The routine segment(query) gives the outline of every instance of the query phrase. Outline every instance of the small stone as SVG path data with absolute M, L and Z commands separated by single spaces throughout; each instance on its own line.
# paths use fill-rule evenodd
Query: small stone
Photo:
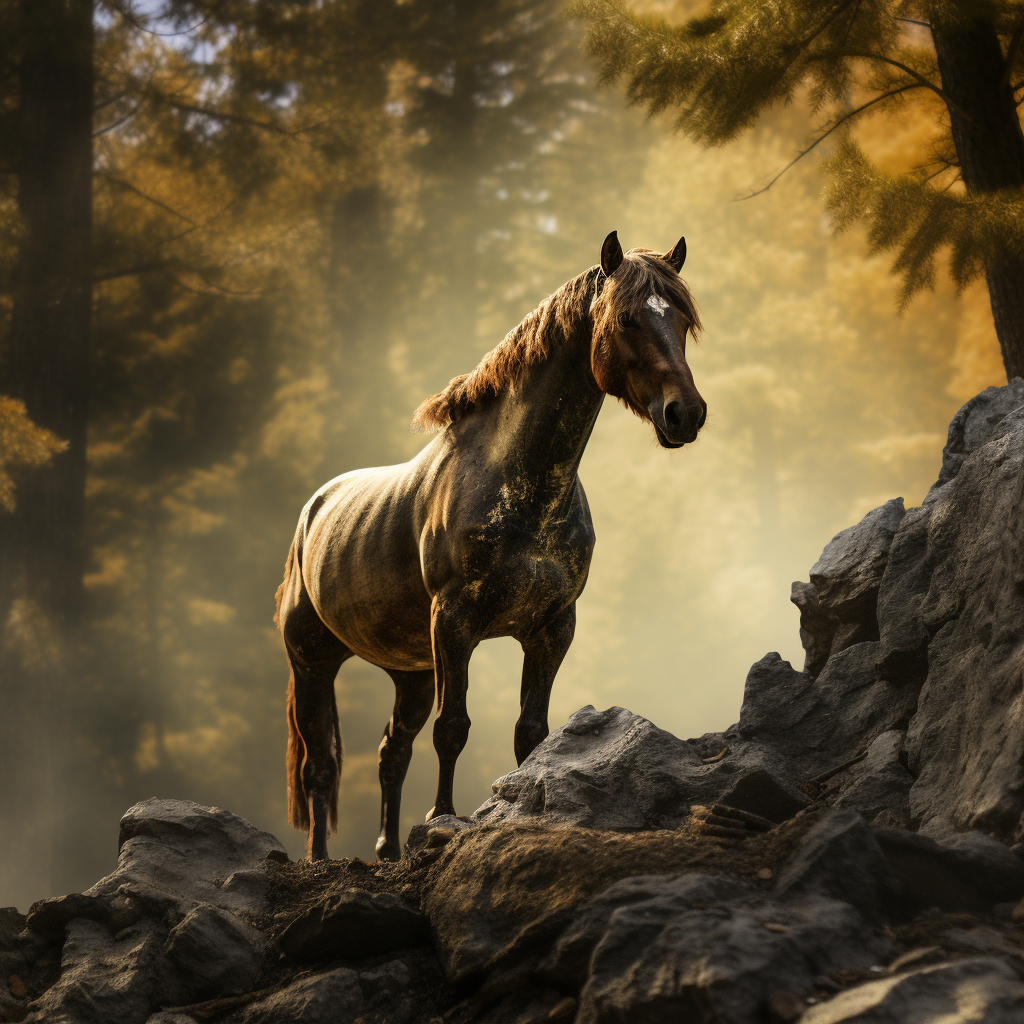
M 773 874 L 772 869 L 765 867 L 767 868 L 762 868 L 757 871 L 757 878 L 764 880 L 768 880 L 772 878 Z
M 786 933 L 788 930 L 787 926 L 772 922 L 768 922 L 763 925 L 764 928 L 769 931 L 782 934 Z
M 8 981 L 8 988 L 14 998 L 21 999 L 27 998 L 28 992 L 26 985 L 17 974 L 12 974 Z

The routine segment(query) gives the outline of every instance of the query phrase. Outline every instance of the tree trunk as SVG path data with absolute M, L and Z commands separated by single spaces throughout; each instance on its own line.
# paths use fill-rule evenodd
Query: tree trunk
M 934 25 L 932 32 L 950 119 L 951 131 L 963 179 L 969 191 L 983 193 L 1024 186 L 1024 139 L 1009 80 L 1004 73 L 1005 61 L 993 23 L 985 19 Z M 987 259 L 987 278 L 994 321 L 1008 377 L 1024 376 L 1024 263 L 1017 254 L 997 250 Z
M 84 548 L 83 528 L 91 287 L 93 52 L 93 0 L 20 0 L 18 200 L 22 228 L 2 386 L 3 393 L 24 400 L 30 418 L 69 443 L 47 466 L 20 474 L 14 514 L 4 514 L 0 536 L 0 701 L 4 709 L 0 731 L 0 837 L 0 856 L 16 897 L 49 895 L 54 811 L 54 753 L 67 747 L 62 724 L 81 610 Z

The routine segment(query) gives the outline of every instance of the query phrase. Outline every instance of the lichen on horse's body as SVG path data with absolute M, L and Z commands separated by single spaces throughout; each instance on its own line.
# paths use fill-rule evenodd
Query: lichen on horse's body
M 469 733 L 466 697 L 469 655 L 481 640 L 504 635 L 516 638 L 525 650 L 520 717 L 515 728 L 515 753 L 519 764 L 546 735 L 550 686 L 573 637 L 576 601 L 585 585 L 595 537 L 577 469 L 606 392 L 652 422 L 663 447 L 678 447 L 694 439 L 707 413 L 685 361 L 685 334 L 701 327 L 695 305 L 678 275 L 685 252 L 683 241 L 663 257 L 644 249 L 623 255 L 613 232 L 602 251 L 602 263 L 567 283 L 530 314 L 477 368 L 422 404 L 414 422 L 441 432 L 408 464 L 349 472 L 324 485 L 303 509 L 278 594 L 278 617 L 292 670 L 289 686 L 289 806 L 292 825 L 308 829 L 307 851 L 312 860 L 325 857 L 328 826 L 335 827 L 342 747 L 332 684 L 338 669 L 353 654 L 387 670 L 396 685 L 395 709 L 380 747 L 382 826 L 377 848 L 382 859 L 399 856 L 398 810 L 413 740 L 438 702 L 433 741 L 439 757 L 438 793 L 431 815 L 451 814 L 455 763 Z

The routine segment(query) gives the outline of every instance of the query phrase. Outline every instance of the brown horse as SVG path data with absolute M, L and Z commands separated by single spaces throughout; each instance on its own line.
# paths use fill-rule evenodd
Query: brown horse
M 595 535 L 577 469 L 606 393 L 652 423 L 661 446 L 674 449 L 695 440 L 707 413 L 685 359 L 685 334 L 700 331 L 699 312 L 678 274 L 685 258 L 685 240 L 663 255 L 641 248 L 624 254 L 613 231 L 602 246 L 601 263 L 560 287 L 469 372 L 420 405 L 413 423 L 441 431 L 414 459 L 402 465 L 352 471 L 325 484 L 303 509 L 277 596 L 277 616 L 291 667 L 287 699 L 289 816 L 292 826 L 308 830 L 307 853 L 311 860 L 326 859 L 328 827 L 335 829 L 342 749 L 333 682 L 341 664 L 354 654 L 386 670 L 395 684 L 396 700 L 378 752 L 382 807 L 378 858 L 398 859 L 400 793 L 416 738 L 437 699 L 433 739 L 439 762 L 437 797 L 429 818 L 453 813 L 454 769 L 471 727 L 466 705 L 468 660 L 478 643 L 487 638 L 512 635 L 524 649 L 520 716 L 515 728 L 514 751 L 519 764 L 548 733 L 547 714 L 552 682 L 574 635 L 576 601 L 585 586 Z

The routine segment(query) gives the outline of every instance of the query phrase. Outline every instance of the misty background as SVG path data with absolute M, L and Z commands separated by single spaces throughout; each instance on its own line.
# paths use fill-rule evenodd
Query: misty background
M 824 181 L 816 153 L 751 199 L 791 158 L 808 131 L 805 111 L 788 107 L 727 148 L 704 150 L 626 105 L 617 91 L 598 87 L 579 32 L 554 0 L 412 0 L 403 4 L 97 4 L 94 15 L 92 395 L 89 421 L 84 615 L 66 688 L 38 700 L 12 675 L 3 681 L 8 729 L 51 758 L 44 767 L 22 754 L 4 786 L 25 786 L 34 798 L 0 825 L 16 838 L 0 870 L 0 905 L 83 889 L 115 866 L 119 815 L 137 800 L 160 795 L 226 807 L 279 837 L 297 857 L 305 839 L 285 822 L 286 658 L 273 622 L 274 596 L 300 509 L 319 484 L 348 469 L 408 460 L 427 440 L 408 428 L 418 402 L 472 366 L 553 289 L 598 261 L 602 238 L 615 228 L 623 245 L 667 249 L 686 235 L 686 278 L 708 329 L 688 360 L 710 411 L 698 443 L 676 452 L 659 448 L 651 428 L 608 400 L 580 468 L 598 537 L 589 582 L 578 606 L 578 631 L 551 693 L 553 729 L 583 705 L 622 705 L 685 739 L 736 721 L 747 668 L 770 650 L 802 666 L 797 612 L 787 598 L 831 537 L 892 496 L 917 505 L 936 476 L 947 423 L 961 403 L 987 385 L 1006 383 L 984 290 L 940 284 L 898 313 L 899 284 L 856 230 L 835 238 L 820 201 Z M 375 752 L 394 697 L 385 673 L 353 658 L 336 681 L 345 750 L 338 833 L 328 842 L 331 856 L 372 858 L 380 817 Z M 468 815 L 490 795 L 491 782 L 512 769 L 522 652 L 511 638 L 482 643 L 470 662 L 470 740 L 457 765 L 456 809 Z M 418 739 L 403 798 L 402 837 L 432 807 L 437 768 L 428 726 Z M 923 129 L 909 110 L 901 122 L 864 122 L 857 137 L 878 161 L 895 166 Z M 6 331 L 19 230 L 15 183 L 0 183 L 0 278 Z M 648 5 L 670 15 L 696 3 Z

